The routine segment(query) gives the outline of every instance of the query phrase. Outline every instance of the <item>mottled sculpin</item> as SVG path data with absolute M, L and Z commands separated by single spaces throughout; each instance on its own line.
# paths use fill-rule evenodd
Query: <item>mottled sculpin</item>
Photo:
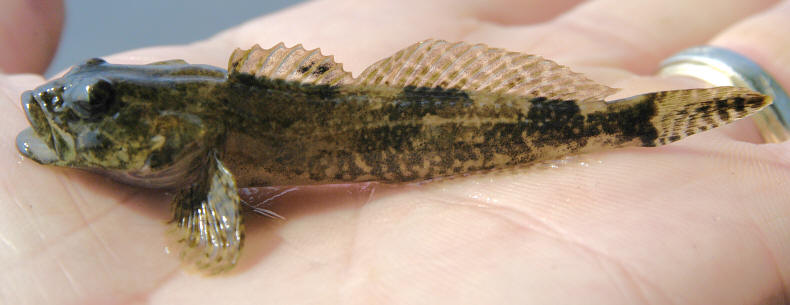
M 396 183 L 513 167 L 572 154 L 629 146 L 659 146 L 745 117 L 770 103 L 769 97 L 744 89 L 732 87 L 655 92 L 608 102 L 603 99 L 615 91 L 544 58 L 487 47 L 483 45 L 430 40 L 412 45 L 372 65 L 355 79 L 329 56 L 297 46 L 288 49 L 281 43 L 270 49 L 235 50 L 230 58 L 228 70 L 176 60 L 137 66 L 111 64 L 95 58 L 75 67 L 62 77 L 23 94 L 21 102 L 32 127 L 20 133 L 16 142 L 21 153 L 39 163 L 92 170 L 138 186 L 181 189 L 174 199 L 173 231 L 177 233 L 184 260 L 210 273 L 227 270 L 236 264 L 243 241 L 243 224 L 238 187 L 320 184 L 372 181 Z

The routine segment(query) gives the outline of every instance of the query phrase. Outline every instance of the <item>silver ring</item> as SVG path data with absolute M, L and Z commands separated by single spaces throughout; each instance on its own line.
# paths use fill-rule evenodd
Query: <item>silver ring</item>
M 768 107 L 752 116 L 765 141 L 777 143 L 790 139 L 790 99 L 787 94 L 773 78 L 757 64 L 744 56 L 726 49 L 712 46 L 701 46 L 687 49 L 676 54 L 663 61 L 658 74 L 662 76 L 679 75 L 700 79 L 714 86 L 732 86 L 745 87 L 773 97 L 773 103 Z

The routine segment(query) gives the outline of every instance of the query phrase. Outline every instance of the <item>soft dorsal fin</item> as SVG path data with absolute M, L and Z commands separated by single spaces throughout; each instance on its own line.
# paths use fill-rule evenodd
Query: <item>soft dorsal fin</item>
M 322 55 L 320 49 L 306 50 L 300 44 L 287 49 L 282 42 L 269 49 L 262 49 L 258 44 L 247 50 L 236 49 L 229 58 L 228 74 L 241 73 L 273 79 L 279 79 L 317 85 L 337 85 L 351 81 L 351 73 L 344 71 L 341 64 L 335 62 L 333 56 Z
M 495 93 L 581 101 L 600 101 L 612 94 L 617 90 L 597 83 L 554 62 L 535 55 L 530 55 L 489 47 L 483 44 L 451 43 L 441 40 L 427 40 L 412 45 L 370 66 L 355 80 L 355 84 L 368 85 L 435 87 L 473 91 L 485 91 Z

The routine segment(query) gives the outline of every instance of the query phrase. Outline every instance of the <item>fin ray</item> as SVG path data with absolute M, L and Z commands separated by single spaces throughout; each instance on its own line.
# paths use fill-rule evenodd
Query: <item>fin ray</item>
M 732 87 L 715 87 L 711 88 L 666 91 L 649 93 L 610 102 L 613 105 L 626 105 L 649 101 L 654 103 L 656 112 L 651 121 L 657 132 L 657 137 L 654 143 L 646 143 L 646 146 L 657 146 L 671 143 L 691 135 L 724 125 L 753 114 L 771 103 L 771 97 L 758 93 L 746 88 Z
M 184 263 L 193 265 L 197 270 L 211 274 L 215 274 L 232 268 L 238 259 L 243 243 L 244 226 L 241 211 L 241 201 L 235 183 L 235 179 L 213 153 L 206 175 L 190 187 L 181 191 L 173 200 L 173 219 L 171 223 L 171 230 L 181 248 L 179 254 Z
M 470 44 L 463 42 L 450 43 L 443 40 L 427 40 L 402 49 L 391 56 L 378 61 L 361 73 L 354 83 L 361 85 L 382 85 L 398 87 L 408 86 L 453 89 L 473 91 L 486 91 L 494 93 L 579 101 L 601 101 L 617 90 L 596 83 L 580 74 L 572 72 L 568 68 L 538 56 L 512 52 L 496 48 L 490 48 L 483 44 Z
M 228 71 L 230 75 L 239 74 L 246 74 L 258 77 L 265 77 L 271 79 L 278 79 L 316 85 L 337 85 L 349 82 L 352 78 L 351 73 L 343 70 L 342 64 L 335 62 L 333 56 L 324 56 L 319 49 L 305 50 L 301 44 L 288 48 L 281 42 L 269 49 L 263 49 L 257 44 L 248 50 L 236 49 L 229 58 Z

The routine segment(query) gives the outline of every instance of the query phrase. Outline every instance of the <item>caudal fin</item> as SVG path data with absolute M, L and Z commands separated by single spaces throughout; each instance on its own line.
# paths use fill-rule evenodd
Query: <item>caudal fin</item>
M 652 102 L 656 110 L 656 115 L 650 120 L 657 131 L 657 137 L 653 143 L 643 143 L 644 146 L 658 146 L 667 144 L 697 133 L 721 126 L 753 114 L 771 103 L 770 97 L 745 88 L 731 87 L 717 87 L 713 88 L 680 90 L 657 92 L 640 95 L 612 102 L 617 103 Z

